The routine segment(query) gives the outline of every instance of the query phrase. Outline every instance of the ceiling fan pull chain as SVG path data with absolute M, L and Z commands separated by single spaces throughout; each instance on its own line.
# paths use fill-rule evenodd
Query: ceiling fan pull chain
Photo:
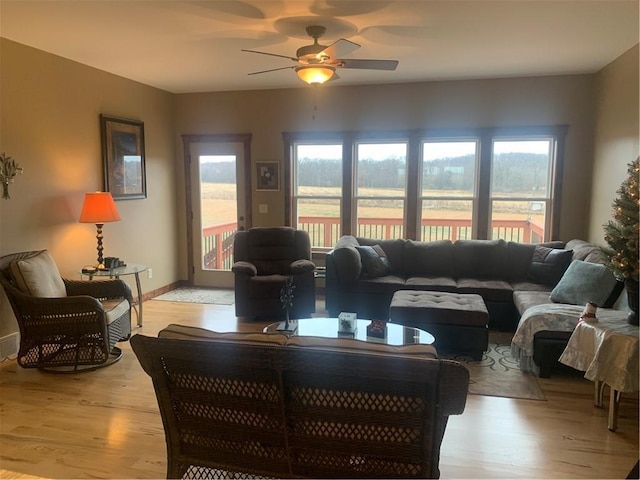
M 313 104 L 314 102 L 312 117 L 312 121 L 315 121 L 316 117 L 317 110 L 317 106 L 318 90 L 317 85 L 313 85 Z

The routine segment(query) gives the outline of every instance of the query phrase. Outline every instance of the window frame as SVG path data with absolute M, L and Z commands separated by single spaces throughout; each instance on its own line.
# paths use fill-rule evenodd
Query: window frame
M 477 222 L 479 181 L 480 161 L 480 149 L 481 143 L 479 137 L 470 137 L 456 136 L 454 137 L 444 137 L 440 138 L 434 137 L 426 138 L 422 138 L 420 142 L 419 169 L 419 179 L 417 203 L 417 209 L 418 213 L 416 239 L 421 239 L 420 231 L 422 228 L 422 221 L 424 217 L 423 204 L 425 200 L 434 199 L 440 200 L 471 201 L 471 236 L 475 239 L 475 233 L 478 228 Z M 425 167 L 424 158 L 424 152 L 425 144 L 432 143 L 456 143 L 471 142 L 475 143 L 474 178 L 473 192 L 469 196 L 455 196 L 453 195 L 436 197 L 423 195 L 424 190 L 422 181 Z
M 354 193 L 352 198 L 353 206 L 352 212 L 353 222 L 352 229 L 359 237 L 360 229 L 360 219 L 365 217 L 360 217 L 358 211 L 359 202 L 362 200 L 375 200 L 390 201 L 399 200 L 403 202 L 400 232 L 404 232 L 407 224 L 407 206 L 408 166 L 408 155 L 409 143 L 407 138 L 403 140 L 395 138 L 390 140 L 385 138 L 363 140 L 361 139 L 356 139 L 353 144 L 354 157 L 353 162 L 353 176 L 354 182 L 353 189 Z M 365 195 L 361 194 L 359 185 L 357 185 L 360 171 L 358 151 L 358 146 L 361 144 L 371 145 L 376 144 L 403 144 L 405 147 L 405 157 L 404 196 L 395 195 L 393 196 L 371 195 Z M 398 237 L 389 237 L 393 239 Z
M 390 142 L 407 142 L 407 183 L 405 204 L 404 239 L 418 239 L 418 226 L 421 220 L 418 205 L 421 195 L 420 186 L 422 170 L 422 142 L 437 141 L 459 141 L 475 139 L 478 143 L 475 202 L 472 218 L 472 238 L 477 239 L 491 239 L 491 170 L 494 139 L 513 138 L 528 139 L 536 137 L 553 138 L 555 145 L 554 158 L 552 158 L 548 213 L 548 226 L 545 230 L 544 241 L 559 240 L 565 138 L 568 130 L 568 125 L 550 125 L 544 126 L 457 128 L 414 129 L 398 131 L 361 131 L 303 132 L 283 132 L 284 154 L 284 202 L 285 224 L 291 226 L 296 224 L 294 203 L 294 160 L 293 149 L 295 143 L 342 143 L 342 196 L 340 230 L 342 235 L 356 235 L 357 229 L 355 214 L 355 186 L 356 162 L 355 143 Z M 315 246 L 313 250 L 324 250 Z
M 539 141 L 549 141 L 549 147 L 548 151 L 549 159 L 549 165 L 546 181 L 546 193 L 544 197 L 521 196 L 513 197 L 494 193 L 493 188 L 493 179 L 491 179 L 490 194 L 489 202 L 490 238 L 493 238 L 493 219 L 494 211 L 493 206 L 495 202 L 505 201 L 528 202 L 540 202 L 544 203 L 544 230 L 545 234 L 542 241 L 548 240 L 545 233 L 550 230 L 552 225 L 551 215 L 553 204 L 553 172 L 557 151 L 557 141 L 555 137 L 550 135 L 528 136 L 515 136 L 493 136 L 491 144 L 491 160 L 493 169 L 494 151 L 494 146 L 496 142 L 516 142 Z

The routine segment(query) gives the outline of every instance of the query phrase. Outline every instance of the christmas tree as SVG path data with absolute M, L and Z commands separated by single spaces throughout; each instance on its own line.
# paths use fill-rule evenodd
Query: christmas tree
M 613 212 L 614 220 L 609 221 L 604 227 L 605 233 L 605 240 L 610 248 L 603 249 L 608 256 L 611 268 L 616 276 L 622 279 L 628 279 L 638 281 L 640 273 L 639 258 L 639 238 L 640 234 L 639 219 L 640 202 L 639 191 L 640 157 L 628 165 L 628 177 L 616 192 L 620 195 L 613 201 Z

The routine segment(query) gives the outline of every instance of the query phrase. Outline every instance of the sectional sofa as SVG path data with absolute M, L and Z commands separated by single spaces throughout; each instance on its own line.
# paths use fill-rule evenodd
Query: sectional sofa
M 605 265 L 605 258 L 598 247 L 581 240 L 557 241 L 534 245 L 500 240 L 470 240 L 422 242 L 404 239 L 380 240 L 344 235 L 326 257 L 326 305 L 330 316 L 336 316 L 342 311 L 356 312 L 360 318 L 388 319 L 390 303 L 394 293 L 400 289 L 480 294 L 487 306 L 490 329 L 515 332 L 521 329 L 527 332 L 523 345 L 514 349 L 525 370 L 538 366 L 542 375 L 549 375 L 548 367 L 556 363 L 587 301 L 595 301 L 600 307 L 612 308 L 623 287 Z M 533 317 L 538 328 L 527 328 L 520 325 L 520 319 Z M 535 339 L 540 355 L 533 355 Z

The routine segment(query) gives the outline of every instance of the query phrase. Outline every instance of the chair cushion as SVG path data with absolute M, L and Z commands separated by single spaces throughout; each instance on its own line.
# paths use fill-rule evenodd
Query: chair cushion
M 438 358 L 436 349 L 432 345 L 422 344 L 391 345 L 354 339 L 342 338 L 332 338 L 313 336 L 293 336 L 288 339 L 287 346 L 301 347 L 332 351 L 350 351 L 362 353 L 382 355 L 405 356 L 415 356 L 434 359 Z
M 613 274 L 606 266 L 599 264 L 578 260 L 573 260 L 561 279 L 551 293 L 550 297 L 553 302 L 560 303 L 566 303 L 574 305 L 583 305 L 591 301 L 600 307 L 610 304 L 609 299 L 617 288 L 617 281 Z
M 54 298 L 67 296 L 65 284 L 61 277 L 56 264 L 54 260 L 46 249 L 34 256 L 26 259 L 16 260 L 10 263 L 10 269 L 11 275 L 18 289 L 24 293 L 36 297 L 47 297 Z
M 277 345 L 284 345 L 287 341 L 287 335 L 276 333 L 272 334 L 258 333 L 217 332 L 201 328 L 174 324 L 170 324 L 158 333 L 158 338 L 186 339 L 199 340 L 213 342 L 228 342 L 251 343 L 265 343 Z
M 202 328 L 171 324 L 158 333 L 158 338 L 186 339 L 207 341 L 211 342 L 261 344 L 302 347 L 326 350 L 338 350 L 343 351 L 348 350 L 364 353 L 400 356 L 417 356 L 427 358 L 437 358 L 437 353 L 434 347 L 430 345 L 416 344 L 399 346 L 382 344 L 351 339 L 317 337 L 313 336 L 289 336 L 279 333 L 247 333 L 229 332 L 221 333 Z
M 129 312 L 130 306 L 128 300 L 124 299 L 112 299 L 108 300 L 102 300 L 101 303 L 105 311 L 106 315 L 106 319 L 107 325 L 109 325 Z

